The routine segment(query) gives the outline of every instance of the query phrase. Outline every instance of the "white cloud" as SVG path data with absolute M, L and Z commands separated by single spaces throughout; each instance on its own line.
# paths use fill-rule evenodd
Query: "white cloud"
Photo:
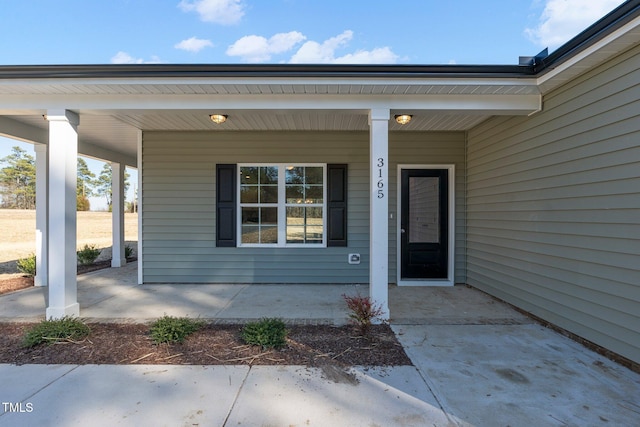
M 230 56 L 238 56 L 248 62 L 264 62 L 270 60 L 272 55 L 286 52 L 292 49 L 293 47 L 306 39 L 304 35 L 296 31 L 285 33 L 278 33 L 268 39 L 264 37 L 255 35 L 244 36 L 227 48 L 226 54 Z
M 288 62 L 293 63 L 325 63 L 348 64 L 372 64 L 395 63 L 399 57 L 388 47 L 376 48 L 370 51 L 360 50 L 340 56 L 336 56 L 336 51 L 347 46 L 353 38 L 353 31 L 348 30 L 321 43 L 314 41 L 305 41 L 291 57 Z M 265 62 L 271 60 L 273 55 L 288 52 L 307 39 L 302 33 L 295 31 L 287 33 L 279 33 L 268 39 L 257 35 L 251 35 L 240 38 L 227 49 L 226 54 L 230 56 L 237 56 L 248 62 Z
M 622 0 L 546 0 L 546 5 L 539 20 L 539 24 L 534 28 L 525 28 L 525 34 L 534 42 L 544 47 L 556 48 L 566 42 L 605 15 L 623 2 Z
M 328 39 L 321 43 L 314 41 L 309 41 L 305 43 L 301 47 L 293 56 L 290 61 L 292 63 L 331 63 L 335 61 L 335 52 L 338 48 L 347 44 L 353 37 L 353 31 L 347 30 L 339 35 Z
M 337 36 L 328 39 L 321 43 L 313 41 L 309 41 L 303 44 L 290 60 L 291 63 L 325 63 L 348 64 L 372 64 L 395 63 L 399 57 L 388 47 L 376 48 L 370 51 L 362 50 L 336 57 L 336 50 L 347 45 L 353 39 L 353 31 L 347 30 Z
M 206 47 L 213 47 L 213 43 L 209 40 L 199 39 L 195 37 L 190 38 L 182 41 L 178 43 L 174 46 L 175 48 L 191 52 L 196 53 Z
M 241 0 L 181 0 L 178 7 L 187 12 L 195 11 L 200 17 L 202 21 L 215 23 L 223 25 L 230 25 L 237 24 L 244 15 L 245 4 Z
M 157 56 L 153 56 L 151 60 L 146 60 L 139 58 L 135 58 L 130 55 L 126 52 L 120 51 L 110 59 L 111 64 L 133 64 L 156 63 L 160 63 L 161 61 Z
M 390 50 L 387 46 L 382 48 L 376 48 L 370 51 L 360 50 L 352 54 L 348 54 L 334 59 L 332 63 L 347 64 L 382 64 L 395 63 L 399 57 Z

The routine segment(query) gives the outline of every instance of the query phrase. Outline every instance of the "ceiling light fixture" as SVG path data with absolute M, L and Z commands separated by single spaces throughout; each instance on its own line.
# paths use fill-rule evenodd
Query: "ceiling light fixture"
M 396 122 L 400 124 L 400 125 L 404 125 L 410 122 L 412 118 L 412 115 L 406 114 L 400 114 L 394 116 Z
M 228 116 L 229 115 L 217 114 L 213 114 L 209 116 L 211 120 L 217 124 L 221 124 L 225 122 L 227 120 Z

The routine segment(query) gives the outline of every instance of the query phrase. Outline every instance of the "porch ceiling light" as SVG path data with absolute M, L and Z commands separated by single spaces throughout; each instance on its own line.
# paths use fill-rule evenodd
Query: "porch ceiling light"
M 225 122 L 227 120 L 228 116 L 229 115 L 217 114 L 213 114 L 209 116 L 212 121 L 217 124 L 221 124 Z
M 400 124 L 400 125 L 404 125 L 410 122 L 412 118 L 412 115 L 406 114 L 400 114 L 394 116 L 396 122 Z

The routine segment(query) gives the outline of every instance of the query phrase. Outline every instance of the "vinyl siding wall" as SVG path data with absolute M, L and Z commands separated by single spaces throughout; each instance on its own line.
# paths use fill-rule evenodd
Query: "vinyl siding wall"
M 636 48 L 545 96 L 543 111 L 529 118 L 494 118 L 468 132 L 467 199 L 468 283 L 632 360 L 640 361 L 640 49 Z
M 368 283 L 369 274 L 369 134 L 365 132 L 145 132 L 143 136 L 143 279 L 145 283 Z M 217 248 L 215 224 L 215 167 L 217 163 L 348 163 L 348 247 L 309 248 Z M 405 136 L 399 133 L 390 135 L 390 211 L 395 213 L 396 163 L 458 163 L 459 211 L 464 210 L 464 133 L 422 133 Z M 390 282 L 396 282 L 396 223 L 395 216 L 390 222 Z M 464 220 L 461 212 L 458 219 L 459 234 L 459 273 L 462 281 L 464 272 Z M 348 253 L 361 253 L 361 265 L 348 265 Z

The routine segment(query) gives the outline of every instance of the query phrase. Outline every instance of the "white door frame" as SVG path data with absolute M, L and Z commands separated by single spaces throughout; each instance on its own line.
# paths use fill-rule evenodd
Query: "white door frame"
M 453 286 L 455 282 L 455 262 L 454 258 L 455 252 L 455 164 L 423 164 L 419 165 L 411 164 L 399 164 L 397 167 L 397 213 L 396 217 L 397 221 L 396 232 L 397 258 L 396 265 L 398 286 Z M 448 244 L 447 279 L 402 279 L 401 274 L 401 229 L 402 207 L 402 169 L 443 169 L 448 171 Z

